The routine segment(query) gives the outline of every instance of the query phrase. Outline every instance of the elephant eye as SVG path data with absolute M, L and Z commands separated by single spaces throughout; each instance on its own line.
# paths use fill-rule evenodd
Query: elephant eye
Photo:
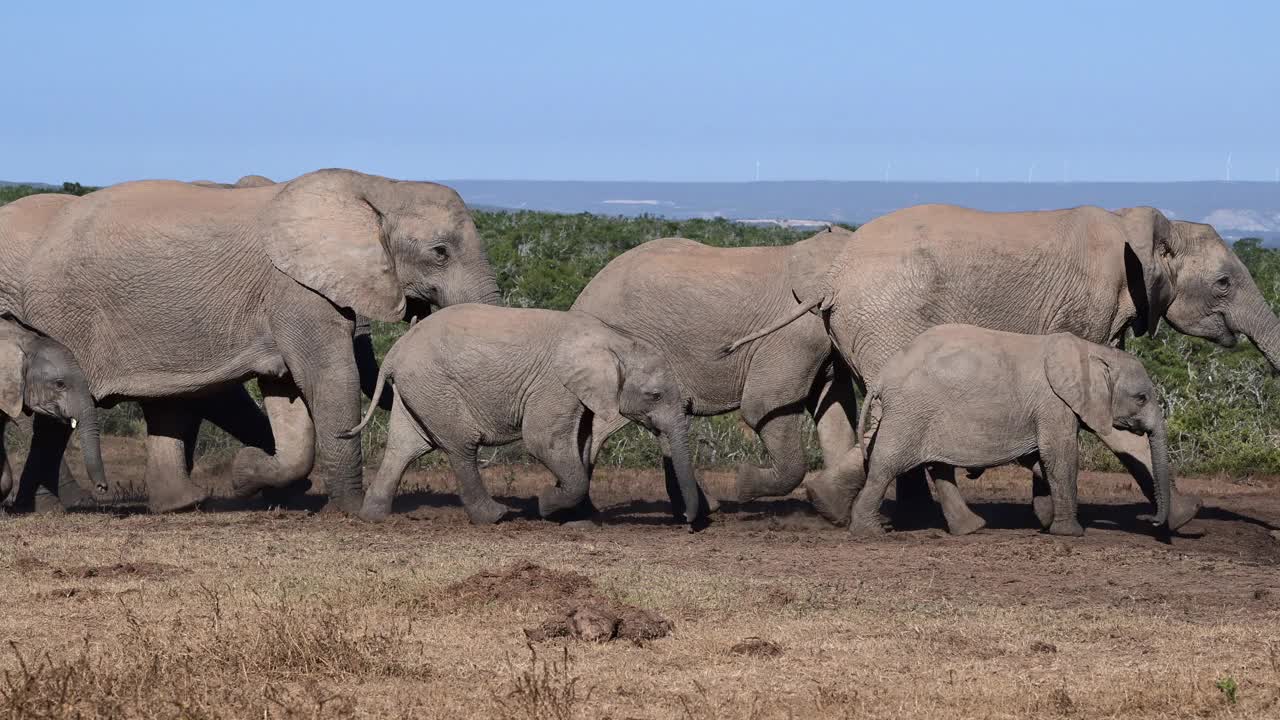
M 59 390 L 64 390 L 66 386 L 64 380 L 60 378 L 55 378 L 52 383 L 55 388 Z
M 659 390 L 646 390 L 643 394 L 647 399 L 652 400 L 659 400 L 662 396 L 662 392 Z
M 1145 405 L 1149 397 L 1144 393 L 1139 393 L 1135 398 L 1138 405 L 1141 406 Z
M 448 249 L 446 245 L 442 244 L 433 245 L 432 251 L 437 259 L 443 260 L 448 258 Z
M 1219 291 L 1224 292 L 1230 288 L 1231 280 L 1229 276 L 1222 276 L 1217 279 L 1214 284 L 1215 288 Z

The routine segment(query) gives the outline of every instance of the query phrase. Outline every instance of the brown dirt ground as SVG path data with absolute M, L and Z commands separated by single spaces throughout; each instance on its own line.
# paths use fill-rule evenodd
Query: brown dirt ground
M 0 639 L 12 644 L 0 659 L 0 716 L 154 717 L 883 718 L 1280 717 L 1280 480 L 1273 478 L 1186 478 L 1179 488 L 1203 495 L 1207 507 L 1183 535 L 1157 538 L 1134 520 L 1145 509 L 1127 476 L 1087 474 L 1081 478 L 1083 538 L 1051 538 L 1033 529 L 1026 473 L 1003 468 L 961 485 L 990 528 L 962 539 L 928 528 L 857 541 L 808 512 L 800 496 L 739 506 L 729 501 L 708 529 L 693 535 L 669 520 L 658 472 L 601 470 L 592 493 L 605 518 L 601 527 L 562 527 L 528 517 L 486 528 L 468 525 L 445 472 L 413 472 L 407 479 L 392 520 L 375 526 L 326 512 L 228 509 L 156 517 L 134 512 L 96 512 L 10 518 L 0 524 Z M 639 641 L 592 642 L 569 634 L 531 641 L 525 631 L 555 619 L 588 624 L 621 607 L 670 624 L 669 636 Z M 490 489 L 532 514 L 532 496 L 552 480 L 541 468 L 503 466 L 485 470 Z M 112 440 L 107 455 L 115 478 L 137 481 L 142 465 L 139 443 Z M 733 474 L 704 473 L 711 490 L 728 496 Z M 226 463 L 205 462 L 197 478 L 218 485 Z

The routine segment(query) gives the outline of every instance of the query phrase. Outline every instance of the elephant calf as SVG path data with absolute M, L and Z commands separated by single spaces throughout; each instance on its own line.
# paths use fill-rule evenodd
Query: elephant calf
M 477 468 L 477 448 L 482 445 L 500 445 L 523 438 L 527 450 L 557 476 L 558 484 L 539 495 L 539 512 L 544 516 L 589 507 L 588 493 L 593 453 L 592 438 L 608 436 L 600 429 L 616 427 L 625 417 L 658 434 L 678 482 L 685 517 L 692 522 L 700 516 L 700 499 L 688 447 L 687 402 L 663 357 L 647 343 L 625 336 L 585 313 L 466 304 L 444 308 L 416 324 L 391 348 L 381 368 L 372 397 L 380 397 L 386 380 L 394 380 L 395 392 L 384 459 L 366 495 L 360 516 L 372 522 L 386 518 L 405 468 L 415 459 L 436 447 L 446 451 L 457 479 L 461 498 L 472 523 L 493 523 L 511 509 L 495 501 L 485 489 Z M 355 437 L 372 418 L 374 403 L 360 424 L 341 437 Z
M 85 466 L 95 490 L 101 494 L 109 492 L 100 446 L 100 433 L 95 402 L 84 374 L 76 359 L 66 347 L 23 326 L 6 313 L 0 316 L 0 498 L 8 498 L 14 487 L 14 480 L 4 447 L 4 433 L 9 419 L 19 417 L 25 409 L 41 416 L 32 422 L 38 426 L 46 423 L 44 417 L 56 420 L 50 432 L 56 445 L 56 457 L 52 459 L 56 476 L 56 467 L 72 429 L 79 428 Z M 17 509 L 26 509 L 33 501 L 35 487 L 13 499 Z M 28 469 L 37 461 L 29 454 Z
M 867 481 L 854 503 L 850 527 L 858 535 L 883 532 L 878 510 L 890 480 L 921 466 L 939 465 L 975 469 L 1016 462 L 1032 467 L 1037 462 L 1050 490 L 1052 508 L 1045 507 L 1041 520 L 1054 535 L 1083 535 L 1077 517 L 1078 430 L 1082 424 L 1099 436 L 1118 431 L 1148 435 L 1156 486 L 1156 516 L 1142 516 L 1157 525 L 1167 525 L 1171 491 L 1165 425 L 1154 386 L 1139 359 L 1122 351 L 1091 343 L 1070 334 L 1024 335 L 954 324 L 937 326 L 924 332 L 888 362 L 877 384 L 870 390 L 859 424 L 867 465 Z M 961 508 L 944 508 L 950 518 Z M 961 502 L 957 497 L 944 496 L 944 501 Z

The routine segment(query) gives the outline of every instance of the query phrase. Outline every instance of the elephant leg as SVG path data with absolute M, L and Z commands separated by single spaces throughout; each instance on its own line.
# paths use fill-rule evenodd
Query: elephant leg
M 263 377 L 258 380 L 275 444 L 275 452 L 270 454 L 258 447 L 248 446 L 239 451 L 233 463 L 233 487 L 236 494 L 243 497 L 263 489 L 284 488 L 305 478 L 312 469 L 315 459 L 316 430 L 306 406 L 296 386 L 289 380 Z
M 200 420 L 182 400 L 153 399 L 141 403 L 147 427 L 147 464 L 144 476 L 148 497 L 148 509 L 154 513 L 174 512 L 193 508 L 208 499 L 208 493 L 192 483 L 189 472 Z
M 363 502 L 362 449 L 360 437 L 342 438 L 338 437 L 360 423 L 361 393 L 352 340 L 353 322 L 338 312 L 321 296 L 293 282 L 281 307 L 289 309 L 272 318 L 272 328 L 277 344 L 304 403 L 291 408 L 290 417 L 296 417 L 300 428 L 302 413 L 309 411 L 314 430 L 306 454 L 306 460 L 291 469 L 296 470 L 306 464 L 313 477 L 322 480 L 328 494 L 329 506 L 351 515 L 358 514 Z M 277 423 L 275 409 L 268 407 L 277 444 L 277 456 L 297 457 L 298 452 L 285 436 L 297 428 L 282 428 Z M 290 482 L 305 472 L 289 477 Z
M 1054 507 L 1050 487 L 1046 479 L 1042 463 L 1037 462 L 1031 466 L 1032 476 L 1032 499 L 1033 511 L 1042 529 L 1048 529 L 1052 523 L 1054 515 Z
M 475 445 L 469 445 L 458 451 L 450 453 L 450 463 L 457 480 L 460 498 L 471 522 L 476 525 L 493 524 L 504 518 L 512 509 L 494 500 L 485 486 L 477 465 L 477 449 Z
M 804 481 L 807 498 L 818 513 L 836 525 L 848 523 L 850 509 L 853 499 L 865 484 L 865 464 L 857 435 L 856 420 L 857 406 L 852 379 L 842 362 L 837 362 L 832 378 L 822 384 L 811 399 L 810 410 L 815 420 L 825 467 L 821 471 L 809 474 Z
M 895 469 L 896 464 L 891 462 L 891 458 L 881 459 L 879 454 L 882 450 L 877 447 L 877 453 L 873 456 L 868 468 L 866 483 L 857 496 L 851 507 L 849 523 L 850 534 L 861 536 L 876 536 L 884 533 L 884 517 L 879 511 L 889 484 L 896 475 Z
M 569 414 L 562 422 L 529 422 L 529 415 L 523 429 L 523 438 L 526 449 L 553 473 L 557 480 L 554 486 L 543 491 L 538 498 L 540 515 L 545 519 L 580 519 L 594 515 L 595 509 L 591 505 L 589 496 L 590 474 L 588 470 L 593 443 L 591 436 L 591 421 L 587 415 Z M 540 413 L 538 417 L 548 417 Z
M 12 509 L 18 512 L 60 512 L 63 508 L 61 497 L 64 488 L 73 493 L 72 487 L 78 488 L 65 463 L 64 456 L 71 432 L 69 426 L 43 415 L 32 415 L 31 420 L 32 431 L 30 449 L 15 491 Z
M 948 465 L 939 465 L 931 467 L 929 474 L 933 481 L 949 532 L 953 535 L 967 535 L 985 527 L 985 520 L 971 510 L 955 483 L 955 467 Z
M 762 467 L 746 464 L 739 465 L 737 472 L 738 500 L 743 503 L 762 497 L 784 496 L 795 490 L 803 482 L 808 466 L 803 443 L 801 408 L 763 407 L 758 403 L 743 404 L 741 410 L 743 419 L 755 430 L 763 444 L 772 465 Z
M 433 449 L 433 445 L 417 421 L 404 407 L 398 393 L 394 398 L 389 424 L 385 451 L 376 477 L 366 493 L 359 517 L 365 521 L 376 522 L 384 520 L 390 512 L 397 491 L 404 473 L 412 462 Z
M 1133 477 L 1146 498 L 1154 504 L 1155 500 L 1150 444 L 1146 437 L 1122 430 L 1112 429 L 1109 433 L 1097 435 L 1117 457 Z M 1202 506 L 1202 500 L 1196 495 L 1178 493 L 1176 486 L 1172 489 L 1168 523 L 1170 530 L 1176 530 L 1192 520 Z
M 1053 508 L 1053 518 L 1048 530 L 1052 535 L 1075 536 L 1083 535 L 1084 531 L 1078 520 L 1078 505 L 1077 488 L 1079 445 L 1077 434 L 1072 432 L 1067 439 L 1047 433 L 1041 433 L 1038 442 L 1043 473 L 1050 490 Z

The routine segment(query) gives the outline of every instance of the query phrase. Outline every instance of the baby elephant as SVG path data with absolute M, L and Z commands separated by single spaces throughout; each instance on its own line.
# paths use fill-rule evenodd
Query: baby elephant
M 25 412 L 34 413 L 68 423 L 69 430 L 57 423 L 46 431 L 59 435 L 54 441 L 58 446 L 57 456 L 52 460 L 55 474 L 70 429 L 79 428 L 86 470 L 97 492 L 105 495 L 109 490 L 101 454 L 100 433 L 95 402 L 88 381 L 73 355 L 65 346 L 30 329 L 6 313 L 0 316 L 0 499 L 8 499 L 15 489 L 15 479 L 4 449 L 4 434 L 9 420 L 17 418 Z M 23 488 L 12 499 L 22 506 L 34 495 L 35 486 Z M 33 462 L 29 457 L 28 469 Z
M 1089 342 L 1069 334 L 1023 335 L 963 325 L 941 325 L 926 331 L 889 361 L 877 387 L 870 389 L 859 425 L 867 466 L 867 480 L 853 507 L 850 530 L 861 535 L 882 533 L 879 508 L 890 480 L 923 464 L 983 469 L 1016 461 L 1031 468 L 1038 461 L 1053 500 L 1049 532 L 1056 535 L 1082 535 L 1077 516 L 1078 429 L 1082 424 L 1097 434 L 1125 431 L 1149 436 L 1157 503 L 1157 515 L 1141 517 L 1158 525 L 1167 525 L 1171 486 L 1164 420 L 1152 381 L 1139 360 L 1128 353 Z
M 415 325 L 391 348 L 381 367 L 373 397 L 380 397 L 387 378 L 396 385 L 384 460 L 366 495 L 360 517 L 375 521 L 386 517 L 404 471 L 414 459 L 437 447 L 447 453 L 458 483 L 461 499 L 473 524 L 497 522 L 511 509 L 490 497 L 477 470 L 477 448 L 482 445 L 499 445 L 523 438 L 526 449 L 556 476 L 558 483 L 538 497 L 541 516 L 589 507 L 588 490 L 593 454 L 593 428 L 615 427 L 626 417 L 658 435 L 675 473 L 685 516 L 691 522 L 700 517 L 699 493 L 688 448 L 687 404 L 670 369 L 654 347 L 620 333 L 584 313 L 465 304 L 441 309 Z M 358 435 L 374 413 L 372 405 L 360 424 L 343 436 Z

